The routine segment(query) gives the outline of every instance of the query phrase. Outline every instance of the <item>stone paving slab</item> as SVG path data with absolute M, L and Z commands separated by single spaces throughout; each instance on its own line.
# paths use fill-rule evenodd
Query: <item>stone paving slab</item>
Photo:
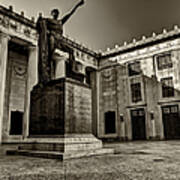
M 26 180 L 35 179 L 39 180 L 50 179 L 54 180 L 58 179 L 75 180 L 115 180 L 122 179 L 141 180 L 176 180 L 180 180 L 180 141 L 163 141 L 159 142 L 141 142 L 119 143 L 111 143 L 105 144 L 105 147 L 115 148 L 115 155 L 109 155 L 77 159 L 65 161 L 64 163 L 58 160 L 43 159 L 18 156 L 8 156 L 4 155 L 5 148 L 13 148 L 9 146 L 0 146 L 0 179 L 15 180 Z

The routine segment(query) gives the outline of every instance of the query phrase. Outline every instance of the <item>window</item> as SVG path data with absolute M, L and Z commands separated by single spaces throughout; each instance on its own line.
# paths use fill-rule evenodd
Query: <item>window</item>
M 141 101 L 142 100 L 141 91 L 141 83 L 133 83 L 135 84 L 131 84 L 131 88 L 132 102 L 136 103 L 137 102 Z
M 136 62 L 128 64 L 128 70 L 129 76 L 132 76 L 141 74 L 141 71 L 140 62 Z
M 110 112 L 106 112 L 105 115 L 105 134 L 112 134 L 116 133 L 116 129 L 115 126 L 116 128 L 115 121 L 116 118 L 115 117 L 115 112 L 113 111 L 108 111 Z
M 157 59 L 158 70 L 169 69 L 167 68 L 172 68 L 173 66 L 171 58 L 171 54 L 165 54 L 163 55 L 159 55 L 157 58 Z
M 86 82 L 89 86 L 91 83 L 91 72 L 90 71 L 86 71 Z
M 76 56 L 79 57 L 79 53 L 80 52 L 76 51 Z
M 18 111 L 12 111 L 11 114 L 11 124 L 10 131 L 10 135 L 22 135 L 22 131 L 23 117 L 23 113 Z
M 132 110 L 131 113 L 133 117 L 140 117 L 143 116 L 141 117 L 145 116 L 145 114 L 144 109 L 139 109 L 135 110 Z
M 83 66 L 80 62 L 76 61 L 75 66 L 75 72 L 80 73 L 82 73 L 83 67 Z
M 173 97 L 174 95 L 173 79 L 172 77 L 167 77 L 169 78 L 165 78 L 161 79 L 162 87 L 162 97 Z
M 169 114 L 174 113 L 178 113 L 179 109 L 178 111 L 178 106 L 176 105 L 172 105 L 174 106 L 166 106 L 162 108 L 163 112 L 163 114 Z

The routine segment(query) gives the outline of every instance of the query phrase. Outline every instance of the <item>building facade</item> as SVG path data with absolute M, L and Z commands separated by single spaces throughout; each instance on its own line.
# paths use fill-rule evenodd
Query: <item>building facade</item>
M 82 75 L 82 79 L 77 79 L 91 87 L 92 95 L 92 127 L 94 135 L 102 139 L 112 139 L 120 141 L 129 140 L 153 140 L 176 139 L 180 138 L 180 41 L 180 29 L 176 26 L 173 31 L 167 32 L 164 30 L 162 34 L 157 35 L 153 33 L 152 37 L 147 38 L 143 37 L 140 41 L 133 40 L 130 44 L 125 43 L 123 47 L 116 46 L 116 48 L 102 53 L 97 53 L 74 41 L 67 37 L 63 37 L 62 41 L 71 48 L 73 49 L 77 64 L 76 70 Z M 11 7 L 8 9 L 1 6 L 0 9 L 0 70 L 1 74 L 0 79 L 0 143 L 19 143 L 29 136 L 29 123 L 30 93 L 34 85 L 37 85 L 38 75 L 37 71 L 38 61 L 38 49 L 37 42 L 38 36 L 35 27 L 34 19 L 30 20 L 24 17 L 23 13 L 19 14 L 15 13 Z M 57 49 L 53 59 L 56 65 L 55 75 L 54 79 L 61 78 L 67 76 L 71 77 L 68 68 L 68 54 Z
M 159 140 L 168 139 L 180 139 L 180 118 L 179 114 L 180 96 L 179 89 L 180 91 L 180 47 L 179 30 L 176 26 L 175 29 L 169 32 L 164 31 L 163 34 L 157 35 L 153 34 L 153 36 L 148 38 L 142 37 L 144 38 L 136 43 L 135 39 L 132 43 L 116 48 L 104 53 L 104 57 L 100 61 L 99 73 L 100 79 L 99 84 L 100 88 L 99 107 L 99 136 L 102 138 L 116 138 L 122 140 L 148 140 L 155 139 Z

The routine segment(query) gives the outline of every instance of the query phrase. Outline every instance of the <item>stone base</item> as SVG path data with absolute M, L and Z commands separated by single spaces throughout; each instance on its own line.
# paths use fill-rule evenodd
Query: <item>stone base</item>
M 33 157 L 45 158 L 52 159 L 66 160 L 70 159 L 86 157 L 95 156 L 110 154 L 113 154 L 114 152 L 114 150 L 113 149 L 101 148 L 103 149 L 98 149 L 83 151 L 78 151 L 71 153 L 65 153 L 53 151 L 39 151 L 21 150 L 9 150 L 7 151 L 7 155 L 17 155 Z
M 96 155 L 113 154 L 115 150 L 111 149 L 106 149 L 102 148 L 102 141 L 99 140 L 92 135 L 78 135 L 80 136 L 76 135 L 75 134 L 73 138 L 72 135 L 69 135 L 64 137 L 48 138 L 31 138 L 27 139 L 25 143 L 19 146 L 17 150 L 9 150 L 7 151 L 7 155 L 21 155 L 35 157 L 49 158 L 56 159 L 60 159 L 62 160 L 76 158 L 92 156 Z

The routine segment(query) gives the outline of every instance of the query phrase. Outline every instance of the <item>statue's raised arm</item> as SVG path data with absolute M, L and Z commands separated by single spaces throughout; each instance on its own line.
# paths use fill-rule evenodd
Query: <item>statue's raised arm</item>
M 69 61 L 74 62 L 75 60 L 74 54 L 73 50 L 62 42 L 61 41 L 60 37 L 62 37 L 63 33 L 63 24 L 65 24 L 69 18 L 73 15 L 78 8 L 84 4 L 84 0 L 81 0 L 70 12 L 61 19 L 58 19 L 59 15 L 59 10 L 54 8 L 51 12 L 52 18 L 43 18 L 41 13 L 39 17 L 36 24 L 36 28 L 39 35 L 38 42 L 39 51 L 38 70 L 39 84 L 44 84 L 48 82 L 53 79 L 55 72 L 55 65 L 53 61 L 53 55 L 56 48 L 60 49 L 64 51 L 65 52 L 69 53 Z
M 69 18 L 73 15 L 78 8 L 84 4 L 84 0 L 82 0 L 70 11 L 71 12 L 66 15 L 61 19 L 63 25 L 64 24 L 65 24 Z

